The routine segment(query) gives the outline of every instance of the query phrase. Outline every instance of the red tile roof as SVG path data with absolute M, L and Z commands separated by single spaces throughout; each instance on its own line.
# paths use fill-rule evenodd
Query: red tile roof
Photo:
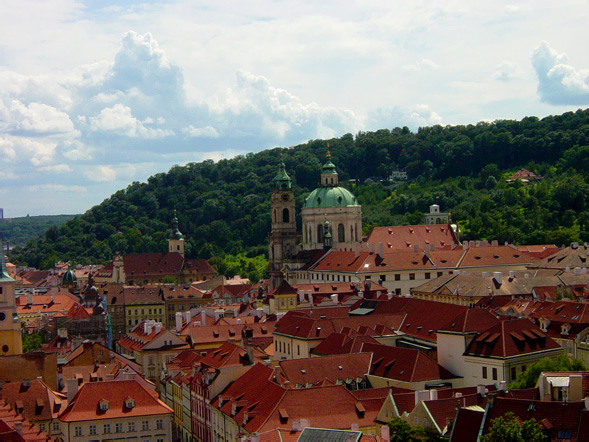
M 247 351 L 243 348 L 230 342 L 226 342 L 216 350 L 208 352 L 200 361 L 200 365 L 218 369 L 226 367 L 246 366 L 252 363 L 249 359 Z
M 2 397 L 6 403 L 10 404 L 14 408 L 18 408 L 16 404 L 22 404 L 22 409 L 18 411 L 27 419 L 32 421 L 49 420 L 56 418 L 60 412 L 64 409 L 67 403 L 66 397 L 52 390 L 41 380 L 29 380 L 27 386 L 25 381 L 17 382 L 12 382 L 4 384 L 2 391 Z
M 427 409 L 442 433 L 448 424 L 450 419 L 454 419 L 456 415 L 458 407 L 469 407 L 478 405 L 484 407 L 486 403 L 486 401 L 484 397 L 475 393 L 476 394 L 465 395 L 458 397 L 443 399 L 424 401 L 424 405 Z
M 481 411 L 465 408 L 458 408 L 456 415 L 453 430 L 451 436 L 451 441 L 459 442 L 477 440 L 477 439 L 485 413 Z
M 360 352 L 363 344 L 368 343 L 378 344 L 378 341 L 368 335 L 364 335 L 350 336 L 351 333 L 332 333 L 312 350 L 311 353 L 317 355 L 328 355 L 341 354 L 356 353 Z
M 10 442 L 32 441 L 39 442 L 51 441 L 52 439 L 47 435 L 45 431 L 41 431 L 38 426 L 32 423 L 28 420 L 24 418 L 2 400 L 0 398 L 0 440 Z M 17 425 L 21 426 L 21 431 L 16 431 Z
M 469 309 L 467 310 L 451 320 L 448 324 L 440 328 L 440 330 L 462 333 L 475 332 L 482 332 L 499 323 L 500 321 L 495 315 L 484 309 Z
M 486 416 L 484 430 L 483 434 L 487 434 L 494 419 L 503 415 L 508 412 L 514 413 L 522 422 L 533 418 L 538 422 L 546 420 L 552 427 L 552 433 L 553 437 L 557 435 L 559 431 L 570 431 L 572 435 L 571 440 L 576 440 L 582 413 L 584 409 L 584 402 L 555 402 L 533 401 L 522 399 L 516 399 L 496 397 Z
M 60 417 L 60 420 L 66 422 L 85 421 L 126 417 L 135 417 L 172 414 L 173 410 L 153 396 L 152 393 L 135 380 L 121 380 L 117 381 L 96 382 L 83 384 L 65 411 Z M 99 409 L 99 401 L 104 399 L 108 401 L 108 409 L 104 411 Z M 126 403 L 128 398 L 132 398 L 134 402 L 134 408 L 127 408 Z
M 525 251 L 518 250 L 515 246 L 508 245 L 506 246 L 497 246 L 475 247 L 471 247 L 467 249 L 459 265 L 460 268 L 471 267 L 507 265 L 525 265 L 535 263 L 537 259 Z
M 451 248 L 458 245 L 458 241 L 451 227 L 447 225 L 421 225 L 403 226 L 375 227 L 367 238 L 367 242 L 376 244 L 380 243 L 384 244 L 385 249 L 402 250 L 406 250 L 416 245 L 420 246 L 421 250 L 427 245 L 432 244 L 436 249 L 445 248 Z
M 373 352 L 370 374 L 376 376 L 393 379 L 409 383 L 418 382 L 458 378 L 441 366 L 433 359 L 418 350 L 406 348 L 372 344 L 363 344 L 362 352 Z
M 561 349 L 560 345 L 544 333 L 535 325 L 527 319 L 517 319 L 513 320 L 505 320 L 483 332 L 478 334 L 471 342 L 467 348 L 465 354 L 470 355 L 488 357 L 497 357 L 502 358 L 524 354 L 544 351 Z
M 355 382 L 358 378 L 363 379 L 370 369 L 372 355 L 369 353 L 357 353 L 353 354 L 337 355 L 326 356 L 319 358 L 309 358 L 288 360 L 279 362 L 280 378 L 280 383 L 286 387 L 285 381 L 289 381 L 289 388 L 303 387 L 317 385 L 326 379 L 335 385 L 337 381 L 344 382 L 349 379 Z

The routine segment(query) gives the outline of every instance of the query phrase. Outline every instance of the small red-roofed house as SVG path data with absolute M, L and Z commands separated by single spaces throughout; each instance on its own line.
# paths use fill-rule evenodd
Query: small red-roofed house
M 380 344 L 367 344 L 363 345 L 362 352 L 372 352 L 372 358 L 370 371 L 367 377 L 371 385 L 376 388 L 394 386 L 414 390 L 422 390 L 428 388 L 461 384 L 461 379 L 441 366 L 434 360 L 421 351 L 409 348 L 385 346 Z
M 83 384 L 60 417 L 64 440 L 85 440 L 98 439 L 111 434 L 117 438 L 142 440 L 143 439 L 167 441 L 172 439 L 172 410 L 134 379 L 116 381 L 94 382 Z
M 37 379 L 33 380 L 26 379 L 20 382 L 12 382 L 4 384 L 2 391 L 2 398 L 6 404 L 10 405 L 14 411 L 38 427 L 52 437 L 57 437 L 62 435 L 59 425 L 58 416 L 65 408 L 67 404 L 67 398 L 63 395 L 54 391 L 41 380 Z
M 42 430 L 39 426 L 32 423 L 20 414 L 9 405 L 0 399 L 0 439 L 4 442 L 48 442 L 53 440 L 46 431 Z
M 457 365 L 456 373 L 465 377 L 465 385 L 485 384 L 491 382 L 513 382 L 531 364 L 545 357 L 553 357 L 564 352 L 558 343 L 544 333 L 528 319 L 516 319 L 514 320 L 504 320 L 484 331 L 477 334 L 469 343 L 463 355 L 463 364 Z
M 151 381 L 156 382 L 158 381 L 162 364 L 168 362 L 178 355 L 183 350 L 189 347 L 186 342 L 175 334 L 164 328 L 162 324 L 150 320 L 146 320 L 137 325 L 126 335 L 118 340 L 116 344 L 117 352 L 125 357 L 134 361 L 141 366 L 143 375 Z

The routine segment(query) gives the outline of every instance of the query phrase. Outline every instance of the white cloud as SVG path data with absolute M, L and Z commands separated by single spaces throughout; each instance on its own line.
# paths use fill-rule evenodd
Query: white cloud
M 27 105 L 18 100 L 13 99 L 8 103 L 0 102 L 0 116 L 3 123 L 1 127 L 3 132 L 22 132 L 34 134 L 58 134 L 71 136 L 75 137 L 79 135 L 69 117 L 66 113 L 46 104 L 33 102 Z
M 47 165 L 52 162 L 56 151 L 57 142 L 52 141 L 41 138 L 41 139 L 23 137 L 19 136 L 5 135 L 0 135 L 0 148 L 7 158 L 13 162 L 27 162 L 35 166 L 42 166 Z
M 408 126 L 410 129 L 415 130 L 420 127 L 437 124 L 441 124 L 443 120 L 441 116 L 430 108 L 428 105 L 423 104 L 416 105 L 409 109 L 399 108 L 401 107 L 384 108 L 378 109 L 370 113 L 367 122 L 367 127 L 372 130 L 383 128 L 390 128 Z
M 115 181 L 117 176 L 116 172 L 112 167 L 103 165 L 99 166 L 88 168 L 85 172 L 87 179 L 93 182 L 106 182 Z
M 508 81 L 514 79 L 518 77 L 520 73 L 520 69 L 516 63 L 505 60 L 496 66 L 496 70 L 494 76 L 495 79 L 502 81 Z
M 109 132 L 115 132 L 116 134 L 134 138 L 144 138 L 149 139 L 166 137 L 174 134 L 174 131 L 163 129 L 146 127 L 143 123 L 133 116 L 130 108 L 119 103 L 110 108 L 105 108 L 101 110 L 98 116 L 90 118 L 90 126 L 94 130 Z
M 436 70 L 440 68 L 440 66 L 432 60 L 424 58 L 420 60 L 416 63 L 402 66 L 403 70 L 416 72 L 426 70 Z
M 95 150 L 93 147 L 86 145 L 79 141 L 75 140 L 76 141 L 65 141 L 61 147 L 61 154 L 66 158 L 73 161 L 85 161 L 93 159 Z
M 55 165 L 39 167 L 38 170 L 42 172 L 57 173 L 68 173 L 72 171 L 72 169 L 69 165 L 65 164 L 57 164 Z
M 189 137 L 193 137 L 218 138 L 219 134 L 215 128 L 211 126 L 208 126 L 197 128 L 192 125 L 190 125 L 182 129 L 182 131 L 185 135 Z
M 542 100 L 548 103 L 557 105 L 568 104 L 581 105 L 589 103 L 589 69 L 578 70 L 572 66 L 567 64 L 567 54 L 560 54 L 550 47 L 547 42 L 543 42 L 533 51 L 532 58 L 532 64 L 538 77 L 538 94 Z
M 41 184 L 43 185 L 38 185 L 26 186 L 27 190 L 34 192 L 78 192 L 76 193 L 82 192 L 86 192 L 86 188 L 82 186 L 72 185 L 50 184 Z

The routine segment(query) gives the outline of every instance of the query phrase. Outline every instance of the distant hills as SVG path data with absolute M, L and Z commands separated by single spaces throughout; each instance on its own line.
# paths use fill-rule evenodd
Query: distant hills
M 24 246 L 29 240 L 43 234 L 49 227 L 58 227 L 77 216 L 78 215 L 46 215 L 42 216 L 31 216 L 0 219 L 0 232 L 5 248 L 8 247 L 12 248 L 16 246 Z
M 135 182 L 85 213 L 59 226 L 54 226 L 12 253 L 12 261 L 43 267 L 58 259 L 84 263 L 109 261 L 116 252 L 131 253 L 166 250 L 166 240 L 170 234 L 174 207 L 178 210 L 180 229 L 187 239 L 187 256 L 208 258 L 228 253 L 254 256 L 266 253 L 266 240 L 270 225 L 270 205 L 271 181 L 282 158 L 293 181 L 299 210 L 306 195 L 318 185 L 321 164 L 325 161 L 328 145 L 342 182 L 356 195 L 363 206 L 365 231 L 376 225 L 421 223 L 421 215 L 433 203 L 438 203 L 444 211 L 450 210 L 466 239 L 494 239 L 519 243 L 564 243 L 589 240 L 589 109 L 544 118 L 526 117 L 520 121 L 504 120 L 457 126 L 436 126 L 421 128 L 415 133 L 405 127 L 352 134 L 329 140 L 313 140 L 292 148 L 277 148 L 217 162 L 209 160 L 171 168 L 168 172 L 156 174 L 143 183 Z M 541 176 L 541 180 L 525 185 L 520 182 L 506 183 L 511 174 L 524 167 Z M 410 178 L 407 182 L 390 182 L 386 179 L 395 170 L 405 170 Z

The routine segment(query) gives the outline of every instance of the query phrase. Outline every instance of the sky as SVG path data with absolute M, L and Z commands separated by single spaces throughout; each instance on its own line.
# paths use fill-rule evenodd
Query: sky
M 385 128 L 465 124 L 501 119 L 518 119 L 532 115 L 541 117 L 589 107 L 588 1 L 469 1 L 377 0 L 347 1 L 216 0 L 212 1 L 21 0 L 2 4 L 0 19 L 0 201 L 5 217 L 83 213 L 118 190 L 175 166 L 207 159 L 217 160 L 278 146 L 287 147 L 308 141 Z

